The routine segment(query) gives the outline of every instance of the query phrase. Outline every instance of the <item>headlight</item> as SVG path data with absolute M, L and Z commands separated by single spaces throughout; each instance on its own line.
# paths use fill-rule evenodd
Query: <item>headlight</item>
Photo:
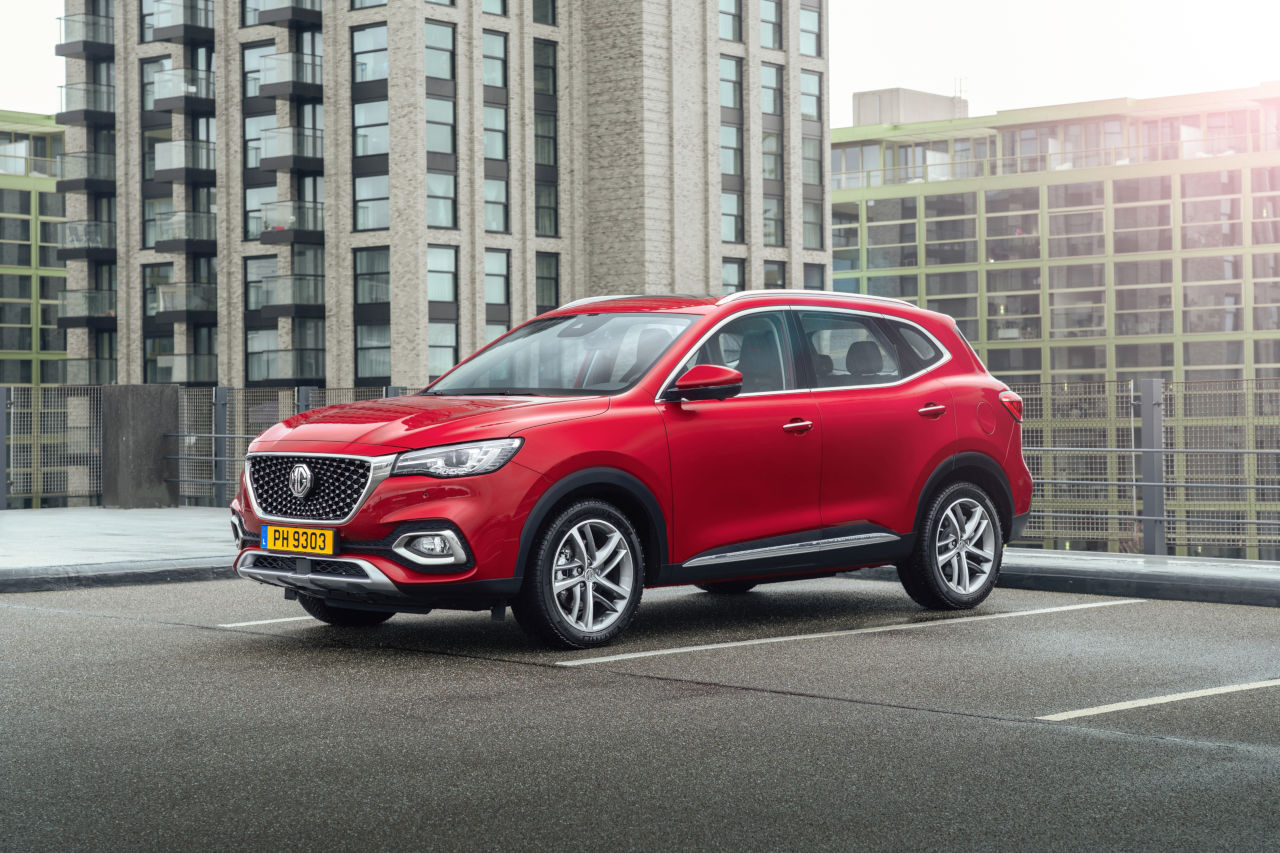
M 489 473 L 498 469 L 511 459 L 522 445 L 523 438 L 510 438 L 428 448 L 404 453 L 398 456 L 391 475 L 421 475 L 439 478 L 451 478 Z

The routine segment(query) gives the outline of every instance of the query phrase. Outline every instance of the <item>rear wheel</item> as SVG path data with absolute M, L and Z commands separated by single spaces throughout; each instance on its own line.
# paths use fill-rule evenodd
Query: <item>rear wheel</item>
M 698 584 L 697 587 L 706 592 L 714 594 L 741 594 L 749 591 L 759 584 L 756 582 L 739 580 L 737 581 L 726 581 L 703 584 Z
M 318 597 L 299 593 L 298 600 L 305 611 L 318 620 L 338 627 L 371 627 L 381 624 L 394 616 L 394 612 L 371 611 L 335 606 Z
M 950 485 L 934 498 L 927 511 L 912 556 L 898 567 L 899 578 L 910 597 L 924 607 L 939 610 L 966 609 L 976 606 L 990 594 L 998 578 L 1003 552 L 1003 539 L 998 515 L 990 498 L 982 489 L 972 483 L 960 482 Z
M 614 505 L 598 500 L 583 500 L 564 509 L 541 531 L 519 596 L 512 603 L 513 613 L 523 630 L 555 648 L 586 648 L 604 645 L 623 632 L 633 617 L 642 595 L 644 559 L 640 540 L 630 521 Z

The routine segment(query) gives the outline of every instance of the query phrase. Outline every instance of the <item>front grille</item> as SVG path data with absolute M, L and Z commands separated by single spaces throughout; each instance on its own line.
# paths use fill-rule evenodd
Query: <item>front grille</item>
M 365 578 L 367 574 L 359 565 L 345 561 L 323 560 L 313 560 L 311 564 L 311 573 L 318 574 Z
M 310 574 L 362 578 L 368 578 L 367 573 L 358 565 L 349 561 L 306 558 L 300 558 L 308 561 Z M 299 558 L 283 556 L 255 554 L 249 568 L 290 573 L 295 573 L 297 564 Z
M 267 515 L 284 518 L 317 521 L 336 521 L 344 518 L 352 512 L 364 491 L 370 476 L 369 461 L 344 457 L 252 456 L 249 460 L 250 479 L 258 505 Z M 290 490 L 290 475 L 295 466 L 304 463 L 312 472 L 313 486 L 304 498 L 296 498 Z
M 251 568 L 256 568 L 273 571 L 288 572 L 293 572 L 296 565 L 296 558 L 257 555 L 253 559 Z

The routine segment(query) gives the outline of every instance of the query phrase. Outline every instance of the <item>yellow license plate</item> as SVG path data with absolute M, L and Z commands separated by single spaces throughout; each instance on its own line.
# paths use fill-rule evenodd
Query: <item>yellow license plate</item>
M 263 525 L 261 529 L 261 547 L 274 551 L 331 555 L 335 553 L 336 538 L 335 531 L 330 529 L 311 529 Z

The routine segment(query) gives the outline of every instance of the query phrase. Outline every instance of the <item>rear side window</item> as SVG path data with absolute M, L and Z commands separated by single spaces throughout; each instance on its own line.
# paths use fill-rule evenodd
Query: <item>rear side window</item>
M 940 348 L 926 335 L 913 325 L 891 320 L 890 323 L 917 358 L 922 367 L 929 367 L 943 360 L 943 354 Z
M 814 370 L 816 387 L 839 387 L 880 385 L 894 383 L 902 378 L 901 362 L 896 348 L 871 318 L 847 313 L 803 311 L 798 314 L 803 336 Z

